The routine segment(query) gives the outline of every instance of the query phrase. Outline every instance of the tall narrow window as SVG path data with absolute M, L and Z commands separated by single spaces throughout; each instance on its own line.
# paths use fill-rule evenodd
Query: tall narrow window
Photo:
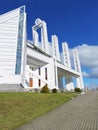
M 48 80 L 47 73 L 47 68 L 45 68 L 45 79 Z
M 39 68 L 38 70 L 38 74 L 41 75 L 41 69 Z
M 38 75 L 41 75 L 41 68 L 38 68 Z M 41 80 L 39 78 L 38 83 L 39 88 L 41 85 Z
M 17 40 L 18 38 L 17 43 L 17 50 L 16 57 L 16 61 L 15 74 L 20 74 L 21 72 L 21 66 L 22 54 L 22 50 L 23 36 L 23 29 L 24 17 L 25 7 L 24 6 L 20 8 L 19 20 L 18 31 L 18 36 Z
M 39 78 L 38 82 L 39 88 L 41 85 L 41 80 Z

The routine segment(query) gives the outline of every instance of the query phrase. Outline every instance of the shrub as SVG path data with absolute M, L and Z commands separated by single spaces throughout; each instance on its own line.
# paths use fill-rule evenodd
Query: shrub
M 81 92 L 81 89 L 79 88 L 75 88 L 75 92 Z
M 53 88 L 52 91 L 52 93 L 57 93 L 57 89 L 55 88 Z
M 47 84 L 44 86 L 43 86 L 40 92 L 43 93 L 49 93 L 49 89 L 47 85 Z
M 61 93 L 65 92 L 63 91 L 65 90 L 61 89 Z

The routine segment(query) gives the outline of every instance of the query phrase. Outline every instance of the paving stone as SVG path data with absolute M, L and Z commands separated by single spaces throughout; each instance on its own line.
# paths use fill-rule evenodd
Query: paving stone
M 31 122 L 16 130 L 98 130 L 98 92 L 88 92 L 88 93 L 81 95 L 78 96 L 74 99 L 53 110 L 49 112 L 44 115 L 37 118 Z

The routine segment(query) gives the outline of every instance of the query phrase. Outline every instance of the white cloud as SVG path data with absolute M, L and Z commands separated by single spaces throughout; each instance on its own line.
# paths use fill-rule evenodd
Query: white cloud
M 84 44 L 80 46 L 78 46 L 76 47 L 78 51 L 81 63 L 82 66 L 91 68 L 96 67 L 98 66 L 98 57 L 97 59 L 98 55 L 98 46 L 91 46 Z
M 86 77 L 94 78 L 98 78 L 98 46 L 86 45 L 88 44 L 83 44 L 81 45 L 80 45 L 76 47 L 75 47 L 78 51 L 80 60 L 81 66 L 86 68 L 90 70 L 88 74 L 88 72 L 83 72 L 83 76 Z M 72 49 L 71 51 L 71 56 L 72 54 Z
M 82 75 L 85 77 L 90 77 L 90 74 L 85 71 L 82 71 Z

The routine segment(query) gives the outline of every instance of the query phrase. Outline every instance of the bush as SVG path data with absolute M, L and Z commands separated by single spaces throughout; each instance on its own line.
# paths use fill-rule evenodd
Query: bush
M 52 93 L 57 93 L 57 89 L 55 88 L 53 88 L 52 91 Z
M 61 89 L 61 93 L 65 92 L 63 91 L 65 90 Z
M 43 93 L 49 93 L 49 89 L 47 85 L 46 85 L 44 86 L 43 86 L 40 92 Z
M 75 92 L 81 92 L 81 89 L 79 88 L 75 88 Z

